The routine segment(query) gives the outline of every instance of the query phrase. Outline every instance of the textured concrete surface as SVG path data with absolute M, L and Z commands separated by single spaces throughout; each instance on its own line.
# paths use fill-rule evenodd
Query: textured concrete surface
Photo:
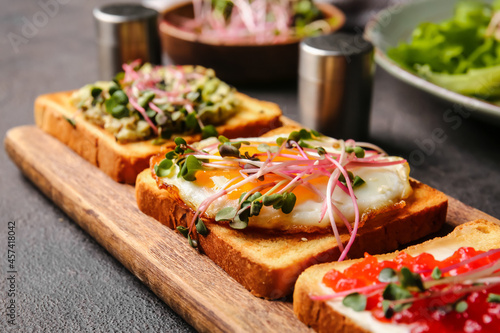
M 0 151 L 0 331 L 42 332 L 79 331 L 112 332 L 130 331 L 135 332 L 188 332 L 194 330 L 170 309 L 26 180 L 9 160 L 4 151 Z M 500 155 L 498 151 L 500 126 L 450 113 L 453 107 L 400 82 L 380 70 L 377 73 L 371 120 L 371 139 L 391 153 L 409 157 L 412 165 L 412 176 L 496 217 L 500 217 Z M 96 51 L 91 13 L 91 8 L 105 1 L 62 1 L 57 13 L 14 51 L 7 37 L 11 32 L 22 36 L 23 25 L 41 10 L 38 1 L 18 1 L 0 0 L 0 134 L 3 138 L 8 128 L 32 123 L 32 105 L 36 95 L 55 91 L 75 89 L 97 78 Z M 17 326 L 9 329 L 5 312 L 8 286 L 7 238 L 8 234 L 7 223 L 11 220 L 16 220 L 16 284 Z M 265 88 L 246 88 L 242 90 L 256 97 L 273 101 L 281 105 L 286 114 L 297 120 L 296 89 L 292 87 Z M 433 130 L 440 133 L 440 142 L 431 143 Z M 412 161 L 411 156 L 424 156 Z

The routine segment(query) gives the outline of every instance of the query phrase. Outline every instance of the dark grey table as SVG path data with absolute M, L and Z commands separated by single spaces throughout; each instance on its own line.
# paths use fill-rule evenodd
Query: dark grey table
M 8 271 L 7 252 L 8 222 L 16 220 L 16 318 L 17 327 L 11 327 L 12 331 L 32 332 L 85 331 L 109 332 L 116 331 L 193 331 L 190 327 L 34 187 L 9 160 L 4 151 L 0 149 L 0 332 L 9 327 L 5 313 Z M 392 153 L 409 158 L 412 168 L 412 176 L 498 218 L 500 214 L 500 154 L 497 149 L 500 138 L 500 127 L 457 114 L 453 116 L 451 105 L 439 101 L 398 81 L 379 69 L 376 74 L 370 132 L 371 140 Z M 1 0 L 0 23 L 0 133 L 3 138 L 8 128 L 33 123 L 32 106 L 35 97 L 40 94 L 63 90 L 75 89 L 97 78 L 96 53 L 91 8 L 105 1 L 58 0 L 58 8 L 52 7 L 52 16 L 44 20 L 40 4 L 50 1 L 15 1 Z M 262 89 L 256 88 L 242 90 L 258 98 L 276 101 L 288 116 L 297 120 L 296 90 L 292 86 Z M 435 131 L 440 133 L 440 140 L 432 139 Z M 30 31 L 26 22 L 37 23 Z

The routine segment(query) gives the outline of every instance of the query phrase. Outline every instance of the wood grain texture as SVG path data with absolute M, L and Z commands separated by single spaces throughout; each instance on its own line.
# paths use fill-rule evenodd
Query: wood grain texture
M 294 317 L 290 302 L 262 300 L 253 296 L 204 255 L 200 255 L 187 245 L 184 238 L 139 211 L 137 207 L 132 186 L 116 183 L 102 172 L 55 139 L 32 125 L 10 129 L 5 138 L 5 149 L 11 158 L 28 178 L 108 251 L 164 301 L 199 331 L 228 331 L 267 332 L 282 331 L 305 332 L 310 330 Z M 450 197 L 447 222 L 452 225 L 457 225 L 473 219 L 482 218 L 496 223 L 500 221 Z
M 308 332 L 308 328 L 294 317 L 290 303 L 278 301 L 269 302 L 252 295 L 205 256 L 188 247 L 183 237 L 140 212 L 137 207 L 132 186 L 117 183 L 55 139 L 32 125 L 11 129 L 6 135 L 5 148 L 10 157 L 27 177 L 110 253 L 198 331 L 223 332 L 262 332 L 283 331 Z

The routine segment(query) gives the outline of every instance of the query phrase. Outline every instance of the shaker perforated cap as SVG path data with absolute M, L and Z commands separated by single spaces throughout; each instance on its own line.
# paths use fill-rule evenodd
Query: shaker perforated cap
M 154 64 L 161 64 L 161 53 L 160 42 L 158 32 L 158 12 L 153 9 L 145 7 L 139 4 L 132 4 L 116 3 L 114 4 L 108 4 L 94 8 L 93 13 L 95 19 L 97 32 L 97 39 L 99 46 L 99 52 L 100 74 L 102 79 L 111 79 L 115 74 L 121 70 L 122 64 L 136 59 L 140 59 L 144 62 L 150 62 Z

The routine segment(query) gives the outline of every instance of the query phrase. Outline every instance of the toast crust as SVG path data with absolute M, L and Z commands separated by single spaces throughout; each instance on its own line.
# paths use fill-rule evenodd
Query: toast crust
M 256 296 L 272 299 L 280 298 L 290 294 L 298 276 L 303 270 L 312 265 L 336 260 L 341 255 L 334 234 L 305 233 L 287 234 L 264 233 L 254 230 L 237 231 L 228 227 L 207 221 L 208 237 L 199 237 L 199 248 L 203 252 L 235 279 Z M 396 213 L 391 211 L 371 219 L 361 228 L 349 253 L 349 257 L 361 257 L 365 252 L 378 253 L 393 251 L 403 244 L 425 236 L 440 229 L 445 220 L 447 207 L 447 197 L 442 193 L 416 181 L 412 181 L 413 194 L 407 201 L 407 205 Z M 139 209 L 148 215 L 153 217 L 170 228 L 180 226 L 187 226 L 194 213 L 178 196 L 176 191 L 159 189 L 149 168 L 139 174 L 136 185 L 136 197 Z M 345 233 L 340 236 L 345 245 L 349 238 Z
M 299 277 L 296 284 L 293 297 L 293 306 L 295 315 L 304 323 L 319 332 L 343 332 L 364 333 L 369 331 L 357 324 L 353 318 L 348 318 L 336 311 L 325 302 L 321 301 L 311 300 L 310 295 L 319 295 L 325 293 L 320 288 L 320 282 L 325 274 L 332 269 L 342 270 L 362 259 L 357 260 L 350 260 L 337 263 L 330 263 L 318 265 L 309 268 L 302 273 Z M 413 255 L 425 252 L 449 242 L 453 243 L 457 246 L 472 246 L 477 250 L 487 250 L 500 247 L 500 226 L 494 223 L 483 220 L 476 220 L 456 227 L 451 233 L 446 236 L 435 238 L 414 246 L 409 247 L 403 251 Z M 401 251 L 397 251 L 392 253 L 375 256 L 380 260 L 389 260 L 395 257 Z
M 39 128 L 61 141 L 89 162 L 98 167 L 116 181 L 125 183 L 134 184 L 137 174 L 149 166 L 149 160 L 150 156 L 160 153 L 163 147 L 159 145 L 153 145 L 150 140 L 121 144 L 117 142 L 112 134 L 101 128 L 85 120 L 75 107 L 70 102 L 72 91 L 41 95 L 35 101 L 34 110 L 35 122 Z M 240 101 L 239 111 L 222 125 L 217 127 L 218 133 L 229 138 L 259 136 L 274 128 L 281 127 L 281 109 L 274 103 L 258 100 L 237 92 L 237 96 Z M 201 140 L 201 134 L 182 136 L 189 143 Z M 67 118 L 74 118 L 75 126 L 70 124 Z

